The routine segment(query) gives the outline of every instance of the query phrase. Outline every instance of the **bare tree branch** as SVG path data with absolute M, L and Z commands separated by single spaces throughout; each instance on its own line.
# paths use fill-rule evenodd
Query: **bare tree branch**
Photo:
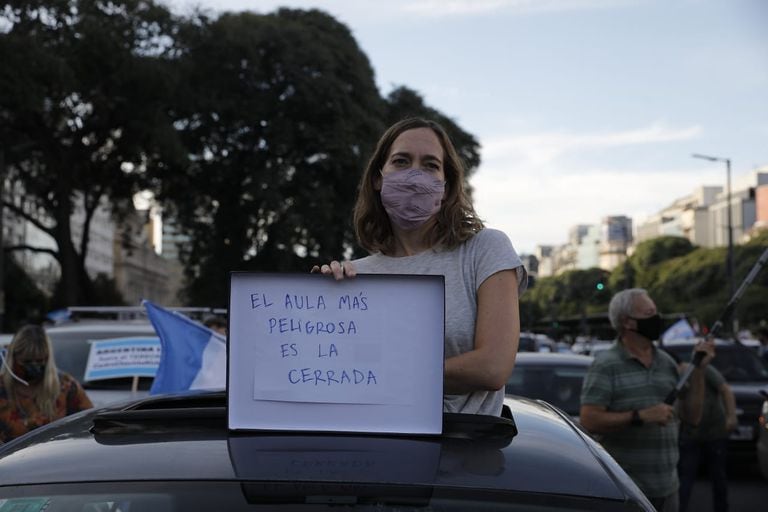
M 6 252 L 20 251 L 24 250 L 41 253 L 46 253 L 50 254 L 59 260 L 59 252 L 55 249 L 25 245 L 17 245 L 13 246 L 6 246 L 2 249 Z
M 47 226 L 40 220 L 32 216 L 21 207 L 13 203 L 4 200 L 2 203 L 4 207 L 33 224 L 39 229 L 54 238 L 54 228 Z

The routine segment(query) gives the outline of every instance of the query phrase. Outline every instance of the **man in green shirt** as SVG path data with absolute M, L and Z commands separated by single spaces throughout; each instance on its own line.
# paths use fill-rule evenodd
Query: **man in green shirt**
M 598 354 L 585 377 L 581 398 L 580 421 L 583 427 L 597 436 L 605 448 L 632 478 L 659 511 L 676 511 L 678 507 L 678 476 L 677 472 L 679 415 L 692 425 L 698 425 L 702 413 L 704 389 L 703 370 L 714 355 L 714 342 L 708 341 L 699 343 L 695 350 L 706 354 L 700 365 L 691 375 L 688 386 L 681 395 L 676 407 L 663 402 L 679 381 L 678 365 L 668 354 L 656 348 L 653 343 L 661 335 L 662 321 L 655 304 L 645 290 L 636 288 L 622 291 L 613 297 L 609 306 L 610 321 L 617 333 L 617 340 L 611 348 Z
M 726 456 L 729 433 L 736 427 L 735 398 L 732 391 L 721 374 L 713 366 L 707 366 L 705 373 L 705 392 L 702 416 L 698 425 L 694 426 L 683 422 L 681 426 L 679 445 L 680 449 L 680 459 L 678 465 L 680 481 L 680 512 L 686 511 L 700 461 L 706 462 L 712 485 L 714 512 L 724 512 L 728 511 L 726 464 Z

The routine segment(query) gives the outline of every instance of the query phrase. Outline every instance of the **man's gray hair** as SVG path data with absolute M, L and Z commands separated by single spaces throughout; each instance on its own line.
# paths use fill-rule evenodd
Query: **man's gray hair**
M 612 326 L 617 332 L 621 332 L 621 323 L 623 319 L 632 315 L 632 309 L 635 299 L 640 296 L 648 295 L 647 290 L 640 288 L 631 288 L 616 293 L 612 298 L 609 305 L 609 319 Z

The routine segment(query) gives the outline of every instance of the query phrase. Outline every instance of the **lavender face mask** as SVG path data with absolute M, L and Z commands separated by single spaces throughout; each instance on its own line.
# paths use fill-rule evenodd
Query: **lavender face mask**
M 439 210 L 445 189 L 445 182 L 436 178 L 429 173 L 420 169 L 412 169 L 392 172 L 382 176 L 381 201 L 391 221 L 403 230 L 412 230 L 421 226 Z

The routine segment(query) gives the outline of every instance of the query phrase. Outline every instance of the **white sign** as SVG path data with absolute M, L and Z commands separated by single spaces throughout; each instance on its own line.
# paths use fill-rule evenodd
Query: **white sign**
M 444 316 L 444 280 L 441 276 L 368 275 L 337 281 L 331 277 L 315 274 L 232 273 L 231 278 L 229 316 L 228 387 L 229 429 L 249 429 L 421 433 L 440 433 L 442 428 Z
M 91 341 L 90 349 L 84 379 L 88 381 L 124 377 L 154 377 L 160 361 L 161 348 L 159 338 L 153 337 L 133 337 Z

